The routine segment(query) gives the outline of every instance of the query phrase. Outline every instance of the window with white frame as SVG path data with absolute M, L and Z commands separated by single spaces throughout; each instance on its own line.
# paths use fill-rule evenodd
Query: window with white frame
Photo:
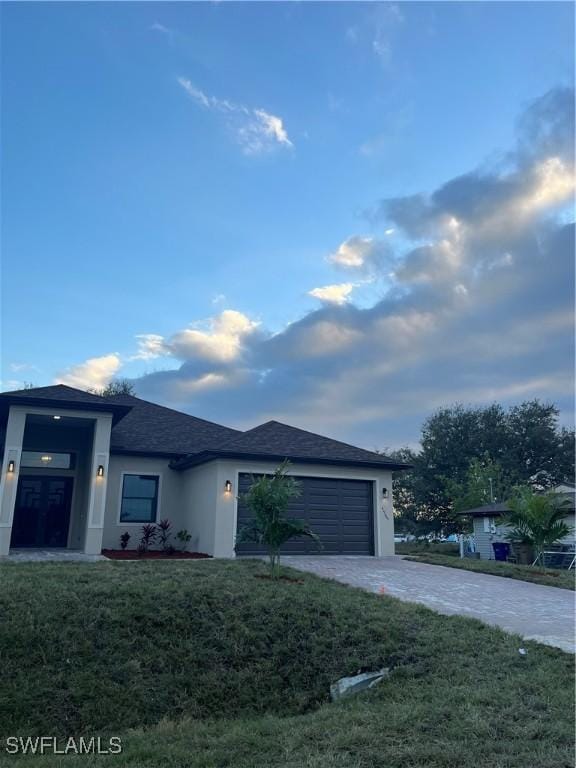
M 127 523 L 152 523 L 156 522 L 158 503 L 159 477 L 155 475 L 125 474 L 123 480 L 120 515 L 120 522 Z
M 484 517 L 483 520 L 484 528 L 484 532 L 494 534 L 496 531 L 496 526 L 494 518 L 490 517 Z

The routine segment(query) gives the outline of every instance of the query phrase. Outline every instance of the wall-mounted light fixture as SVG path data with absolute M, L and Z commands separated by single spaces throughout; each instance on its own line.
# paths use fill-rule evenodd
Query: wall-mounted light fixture
M 11 459 L 8 463 L 7 468 L 7 472 L 10 473 L 14 473 L 15 469 L 15 462 L 12 460 Z
M 97 477 L 103 477 L 104 475 L 104 466 L 100 464 L 97 469 L 97 474 L 96 472 Z
M 225 493 L 231 493 L 232 489 L 232 484 L 230 480 L 227 480 L 225 483 Z
M 61 418 L 62 417 L 58 415 L 54 415 L 53 418 L 55 420 L 60 420 Z
M 388 497 L 388 489 L 387 487 L 383 487 L 382 490 L 382 495 L 383 499 L 387 499 Z
M 42 463 L 47 464 L 52 461 L 52 456 L 50 455 L 42 455 L 40 458 L 40 459 Z

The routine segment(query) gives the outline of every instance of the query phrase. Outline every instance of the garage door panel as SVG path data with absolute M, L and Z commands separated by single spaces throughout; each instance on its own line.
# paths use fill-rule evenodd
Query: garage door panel
M 296 477 L 300 484 L 301 496 L 289 505 L 288 516 L 305 521 L 320 538 L 324 549 L 318 550 L 314 542 L 308 538 L 293 539 L 281 549 L 284 554 L 373 554 L 373 503 L 372 482 L 366 481 L 325 478 Z M 263 554 L 266 550 L 252 543 L 238 545 L 236 549 L 238 554 Z M 240 502 L 238 508 L 238 528 L 248 523 L 251 518 L 250 511 Z M 239 477 L 239 495 L 247 492 L 253 480 L 252 476 L 242 473 Z

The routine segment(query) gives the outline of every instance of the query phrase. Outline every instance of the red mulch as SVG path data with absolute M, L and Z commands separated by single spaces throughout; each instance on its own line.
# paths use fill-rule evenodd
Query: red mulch
M 200 559 L 211 558 L 207 554 L 195 552 L 185 552 L 177 551 L 171 554 L 154 550 L 139 554 L 137 550 L 121 550 L 103 549 L 101 554 L 110 559 L 117 560 L 134 560 L 157 559 L 168 559 L 172 560 L 179 559 Z

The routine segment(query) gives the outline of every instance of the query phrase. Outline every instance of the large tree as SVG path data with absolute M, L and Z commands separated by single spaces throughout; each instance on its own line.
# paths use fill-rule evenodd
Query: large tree
M 396 474 L 394 481 L 394 502 L 399 525 L 405 530 L 415 527 L 421 532 L 455 532 L 461 529 L 461 518 L 454 513 L 465 503 L 485 499 L 490 476 L 493 482 L 492 495 L 500 500 L 515 485 L 527 484 L 540 491 L 574 477 L 574 431 L 558 427 L 558 410 L 554 405 L 532 400 L 506 410 L 498 404 L 473 408 L 457 405 L 439 409 L 423 423 L 420 452 L 407 448 L 393 452 L 394 458 L 413 464 L 412 471 Z

